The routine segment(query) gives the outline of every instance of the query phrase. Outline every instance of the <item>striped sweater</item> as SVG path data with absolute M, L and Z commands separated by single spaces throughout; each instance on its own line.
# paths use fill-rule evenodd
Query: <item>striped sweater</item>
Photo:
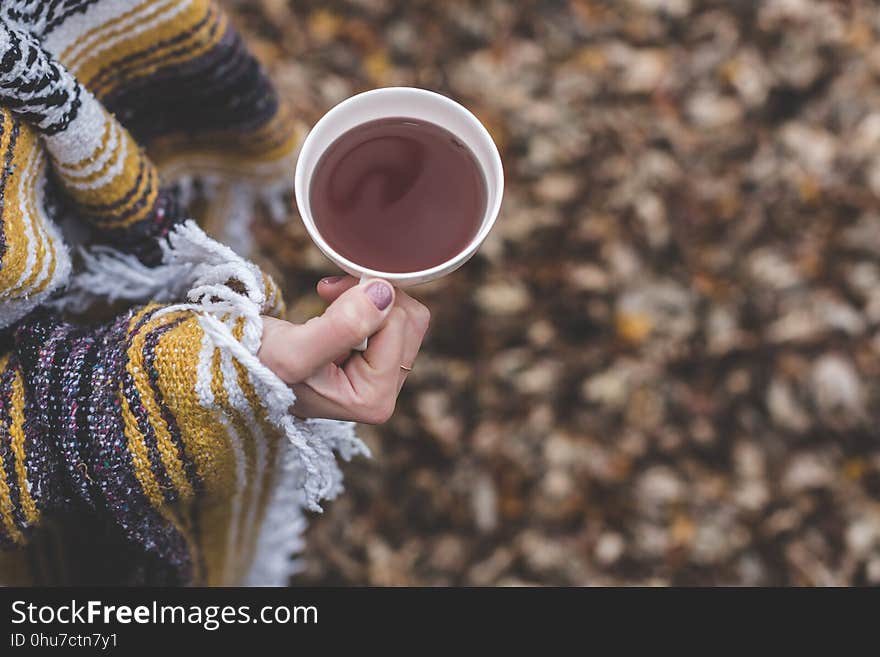
M 1 0 L 0 5 L 0 327 L 0 583 L 283 584 L 294 568 L 304 514 L 339 491 L 341 476 L 335 460 L 364 450 L 348 423 L 295 418 L 293 392 L 258 361 L 263 315 L 282 315 L 283 304 L 277 285 L 254 265 L 208 235 L 191 218 L 193 189 L 203 195 L 198 218 L 209 234 L 246 237 L 243 223 L 257 201 L 277 208 L 290 180 L 300 131 L 224 14 L 209 0 Z M 90 309 L 107 300 L 127 302 L 131 309 L 104 323 L 89 321 Z M 82 258 L 71 258 L 75 243 Z

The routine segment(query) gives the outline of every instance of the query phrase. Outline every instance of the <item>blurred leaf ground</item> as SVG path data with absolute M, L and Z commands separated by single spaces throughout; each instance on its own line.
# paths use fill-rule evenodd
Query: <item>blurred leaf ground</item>
M 307 537 L 308 566 L 293 584 L 462 585 L 535 584 L 880 584 L 880 86 L 880 9 L 874 2 L 698 2 L 693 0 L 567 1 L 228 0 L 233 15 L 306 126 L 335 103 L 369 87 L 402 84 L 432 88 L 465 103 L 485 122 L 502 149 L 508 186 L 502 218 L 480 255 L 457 274 L 415 291 L 434 311 L 432 331 L 390 424 L 362 431 L 375 456 L 347 466 L 347 493 L 313 519 Z M 284 281 L 293 319 L 303 319 L 322 309 L 312 291 L 318 276 L 334 273 L 296 222 L 280 227 L 261 221 L 256 230 L 268 266 Z

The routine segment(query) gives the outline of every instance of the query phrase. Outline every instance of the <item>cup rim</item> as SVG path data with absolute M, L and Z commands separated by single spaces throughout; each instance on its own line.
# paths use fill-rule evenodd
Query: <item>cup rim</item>
M 395 86 L 372 89 L 352 96 L 337 104 L 321 117 L 309 131 L 301 146 L 295 173 L 295 192 L 299 213 L 309 235 L 324 255 L 344 270 L 355 270 L 361 277 L 380 278 L 396 282 L 428 280 L 450 273 L 469 260 L 477 251 L 494 225 L 500 212 L 504 188 L 504 177 L 503 166 L 497 146 L 482 122 L 467 108 L 448 97 L 433 91 L 416 87 Z M 360 265 L 336 252 L 325 240 L 315 224 L 308 199 L 304 198 L 310 191 L 305 186 L 304 154 L 309 151 L 316 129 L 351 104 L 362 101 L 364 97 L 390 93 L 398 93 L 424 95 L 458 113 L 475 126 L 479 135 L 491 148 L 487 148 L 494 170 L 494 182 L 488 179 L 493 171 L 483 171 L 487 186 L 493 182 L 497 191 L 491 208 L 487 207 L 480 229 L 464 249 L 454 256 L 439 264 L 426 269 L 404 272 L 385 272 Z M 405 109 L 398 116 L 405 118 L 419 118 L 406 116 Z M 308 212 L 303 211 L 304 207 L 308 207 Z

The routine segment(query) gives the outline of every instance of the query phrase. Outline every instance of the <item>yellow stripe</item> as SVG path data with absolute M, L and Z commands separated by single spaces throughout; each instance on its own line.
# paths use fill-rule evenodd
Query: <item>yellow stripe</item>
M 263 275 L 264 279 L 266 299 L 266 303 L 262 311 L 265 314 L 277 318 L 283 318 L 286 310 L 284 299 L 279 287 L 271 276 L 264 273 Z
M 126 73 L 119 78 L 115 77 L 105 78 L 105 82 L 95 83 L 93 92 L 100 97 L 134 80 L 152 75 L 157 71 L 195 60 L 220 42 L 227 28 L 228 20 L 224 14 L 219 14 L 211 4 L 208 12 L 215 15 L 210 17 L 200 29 L 196 32 L 185 42 L 168 46 L 151 54 L 147 60 L 138 61 L 126 67 Z M 183 54 L 172 57 L 166 57 L 171 53 L 180 50 L 186 50 Z
M 135 474 L 147 498 L 156 510 L 161 510 L 165 505 L 164 497 L 160 486 L 152 472 L 147 448 L 141 432 L 124 391 L 124 384 L 120 382 L 118 391 L 119 399 L 121 403 L 124 432 L 134 468 Z M 131 331 L 136 322 L 146 311 L 146 309 L 136 314 L 129 325 L 129 331 Z
M 117 163 L 120 151 L 125 147 L 127 140 L 130 149 L 135 144 L 120 126 L 120 134 L 112 152 L 100 168 L 84 176 L 69 175 L 73 167 L 64 166 L 59 172 L 63 178 L 79 185 L 83 185 L 91 183 L 106 175 L 107 171 Z M 84 160 L 86 164 L 93 162 L 103 153 L 109 140 L 108 134 L 113 126 L 113 118 L 104 113 L 105 130 L 102 142 L 93 154 Z M 117 177 L 110 180 L 109 186 L 116 179 L 126 174 L 124 168 Z
M 124 434 L 127 440 L 127 445 L 134 468 L 136 478 L 150 503 L 176 530 L 183 538 L 191 555 L 195 555 L 194 539 L 191 524 L 184 513 L 178 513 L 178 509 L 166 503 L 161 487 L 155 478 L 150 467 L 150 461 L 143 435 L 140 431 L 128 400 L 124 393 L 124 387 L 121 383 L 118 392 L 122 413 Z M 129 323 L 129 333 L 133 328 L 142 316 L 157 306 L 151 305 L 136 313 Z
M 113 214 L 121 214 L 129 212 L 137 203 L 142 202 L 143 206 L 138 211 L 126 218 L 116 220 L 100 222 L 100 227 L 110 229 L 127 227 L 145 219 L 152 211 L 160 190 L 158 173 L 153 163 L 141 154 L 139 156 L 144 157 L 146 174 L 143 178 L 142 183 L 129 202 L 120 210 L 112 210 Z
M 157 344 L 155 366 L 159 374 L 158 382 L 163 398 L 176 419 L 187 456 L 193 459 L 205 490 L 203 503 L 195 506 L 199 509 L 201 543 L 205 566 L 204 583 L 210 585 L 223 584 L 223 565 L 228 556 L 236 568 L 250 565 L 242 555 L 227 555 L 226 544 L 231 518 L 231 501 L 236 489 L 236 468 L 230 436 L 218 418 L 218 412 L 226 412 L 241 433 L 246 454 L 249 460 L 247 440 L 250 433 L 247 423 L 242 426 L 242 416 L 232 411 L 221 366 L 220 352 L 215 349 L 210 358 L 209 381 L 198 381 L 198 368 L 203 336 L 197 317 L 191 316 L 161 336 Z M 247 381 L 245 372 L 237 361 L 233 361 L 246 396 L 261 424 L 265 425 L 265 414 Z M 198 385 L 210 385 L 218 411 L 206 409 L 199 402 Z M 247 482 L 264 507 L 269 494 L 265 476 L 262 481 Z M 266 434 L 272 436 L 273 442 L 267 449 L 267 464 L 273 464 L 278 442 L 276 432 Z M 247 536 L 249 552 L 253 552 L 253 536 Z M 264 509 L 259 507 L 258 516 L 264 516 Z
M 118 67 L 120 62 L 126 58 L 148 49 L 159 41 L 167 40 L 192 29 L 206 16 L 209 6 L 208 0 L 195 0 L 189 8 L 176 15 L 173 19 L 156 26 L 127 40 L 122 41 L 114 45 L 110 50 L 98 52 L 93 56 L 88 51 L 89 59 L 77 64 L 74 71 L 78 80 L 87 88 L 94 93 L 95 89 L 93 83 L 95 77 L 109 67 Z
M 189 174 L 212 175 L 223 178 L 266 184 L 279 182 L 289 175 L 293 151 L 287 154 L 289 159 L 272 162 L 263 161 L 257 158 L 247 159 L 237 154 L 229 155 L 229 149 L 224 153 L 204 149 L 199 151 L 171 152 L 158 153 L 151 151 L 154 160 L 166 179 L 175 179 Z M 272 166 L 265 167 L 267 163 Z M 262 170 L 256 168 L 261 166 Z
M 104 214 L 119 215 L 127 212 L 139 202 L 143 203 L 142 207 L 136 212 L 128 217 L 116 220 L 100 220 L 100 227 L 108 229 L 121 228 L 130 226 L 145 219 L 152 211 L 160 190 L 158 173 L 151 161 L 145 159 L 145 176 L 144 174 L 141 184 L 129 202 L 121 209 L 116 209 Z
M 255 480 L 256 474 L 257 457 L 256 442 L 258 438 L 254 431 L 250 429 L 247 421 L 242 412 L 234 408 L 229 401 L 226 388 L 224 385 L 219 391 L 215 391 L 215 396 L 220 400 L 221 406 L 232 419 L 233 426 L 241 439 L 245 460 L 244 490 L 242 492 L 242 503 L 239 512 L 238 526 L 239 530 L 236 542 L 236 558 L 240 567 L 248 565 L 249 561 L 244 560 L 248 537 L 243 533 L 247 528 L 247 522 L 259 482 Z M 244 318 L 239 318 L 233 330 L 233 336 L 237 341 L 241 341 L 244 330 Z M 233 357 L 232 361 L 233 369 L 238 363 Z M 237 579 L 241 577 L 243 573 L 239 569 Z
M 178 509 L 173 506 L 166 504 L 161 489 L 150 468 L 150 463 L 143 437 L 138 428 L 136 420 L 125 397 L 122 385 L 120 385 L 119 394 L 121 402 L 124 431 L 136 476 L 147 498 L 154 509 L 158 511 L 167 522 L 171 524 L 183 538 L 191 555 L 195 555 L 193 534 L 191 524 L 183 513 L 178 513 Z
M 98 228 L 111 229 L 128 227 L 144 219 L 152 210 L 159 191 L 158 176 L 155 167 L 132 142 L 123 169 L 123 173 L 108 185 L 96 190 L 82 190 L 70 189 L 69 192 L 79 203 L 91 205 L 110 205 L 125 197 L 131 190 L 137 180 L 138 185 L 128 201 L 122 206 L 108 210 L 96 211 L 87 208 L 83 210 L 90 214 Z M 128 212 L 138 203 L 144 204 L 137 212 L 126 218 L 114 219 Z M 143 159 L 143 175 L 138 181 L 139 159 Z M 132 139 L 126 132 L 126 139 Z M 102 219 L 109 216 L 111 219 Z
M 122 402 L 122 415 L 124 423 L 124 434 L 127 440 L 127 447 L 131 454 L 136 477 L 141 485 L 143 491 L 154 508 L 160 510 L 165 504 L 161 490 L 151 470 L 146 447 L 134 416 L 131 410 L 129 403 L 124 394 L 124 387 L 120 385 L 118 394 Z
M 16 287 L 13 293 L 18 293 L 25 290 L 32 295 L 44 291 L 53 278 L 56 265 L 56 249 L 54 241 L 46 229 L 46 223 L 47 219 L 43 217 L 42 209 L 37 207 L 37 183 L 45 179 L 44 156 L 42 150 L 35 150 L 34 155 L 34 164 L 25 173 L 28 186 L 25 190 L 25 212 L 32 218 L 33 228 L 37 237 L 37 246 L 35 262 L 28 276 L 21 285 Z M 45 277 L 38 288 L 32 289 L 33 284 L 41 273 L 44 258 L 48 247 L 49 264 Z
M 50 260 L 44 284 L 40 287 L 40 291 L 44 290 L 54 278 L 57 263 L 55 239 L 46 231 L 46 240 L 48 243 Z M 46 172 L 46 166 L 45 159 L 41 151 L 41 160 L 38 166 L 39 170 L 35 178 L 38 180 L 45 180 Z M 36 216 L 38 211 L 43 212 L 36 207 L 36 203 L 37 197 L 35 193 L 30 196 L 28 203 L 31 212 Z
M 100 24 L 80 36 L 64 50 L 58 58 L 68 71 L 76 77 L 79 77 L 77 67 L 82 60 L 103 43 L 116 36 L 122 34 L 131 29 L 128 25 L 121 29 L 112 31 L 106 34 L 98 34 L 107 31 L 141 11 L 159 3 L 155 0 L 148 0 L 143 3 L 120 15 L 115 18 Z M 160 11 L 171 7 L 176 1 L 172 1 L 166 5 L 144 15 L 139 20 L 143 22 L 152 18 Z M 73 61 L 67 61 L 71 54 L 76 48 L 80 48 L 80 54 Z M 85 44 L 93 37 L 97 37 L 92 44 Z
M 125 159 L 118 175 L 99 187 L 85 188 L 69 187 L 68 192 L 78 203 L 93 205 L 108 205 L 118 201 L 134 188 L 135 182 L 139 183 L 137 190 L 142 190 L 147 182 L 150 167 L 148 162 L 145 163 L 144 174 L 139 181 L 137 177 L 140 169 L 140 160 L 146 158 L 126 130 L 120 128 L 120 139 L 117 144 L 113 155 L 99 172 L 90 175 L 87 180 L 95 181 L 99 177 L 105 175 L 107 170 L 116 162 L 120 151 L 126 147 Z M 125 208 L 121 207 L 105 212 L 117 215 L 122 212 Z M 132 201 L 136 201 L 140 195 L 136 193 L 125 207 L 130 207 Z M 71 181 L 77 183 L 86 182 L 86 180 L 71 177 Z M 114 121 L 105 110 L 104 115 L 106 121 Z M 94 213 L 94 209 L 89 212 Z
M 277 164 L 284 170 L 287 161 L 297 149 L 303 136 L 300 127 L 288 114 L 286 105 L 282 104 L 278 113 L 257 130 L 248 132 L 232 131 L 217 131 L 194 136 L 187 133 L 174 133 L 154 139 L 149 146 L 150 155 L 161 169 L 179 167 L 211 166 L 222 172 L 230 172 L 248 176 L 256 180 L 275 180 L 281 172 L 270 165 Z M 275 138 L 270 144 L 263 143 L 259 136 L 265 132 L 273 134 Z
M 35 247 L 35 256 L 34 261 L 26 277 L 12 289 L 12 294 L 18 296 L 31 285 L 39 274 L 42 267 L 43 260 L 46 254 L 46 245 L 40 230 L 43 219 L 31 211 L 34 206 L 33 202 L 36 191 L 37 176 L 33 165 L 35 161 L 41 154 L 38 150 L 34 149 L 22 174 L 17 189 L 25 207 L 22 218 L 29 218 L 34 239 Z
M 105 120 L 100 144 L 95 152 L 80 161 L 73 163 L 67 163 L 59 160 L 53 155 L 53 161 L 59 169 L 63 169 L 65 173 L 68 172 L 75 172 L 81 170 L 93 162 L 101 156 L 106 149 L 113 131 L 114 126 L 119 125 L 114 121 L 109 121 Z
M 276 114 L 263 124 L 254 130 L 243 132 L 239 130 L 221 130 L 195 135 L 188 133 L 175 133 L 156 138 L 149 145 L 150 153 L 161 169 L 178 158 L 184 161 L 205 159 L 209 161 L 218 160 L 223 163 L 222 167 L 240 171 L 259 167 L 265 169 L 267 164 L 283 164 L 296 150 L 304 135 L 304 127 L 294 119 L 287 104 L 282 102 Z M 267 175 L 251 172 L 255 177 Z M 268 175 L 277 177 L 277 173 L 272 172 Z
M 55 246 L 46 229 L 47 218 L 43 215 L 42 208 L 38 208 L 36 202 L 38 184 L 44 179 L 44 157 L 42 149 L 35 135 L 28 130 L 25 136 L 25 124 L 21 124 L 19 143 L 25 151 L 23 154 L 26 159 L 19 173 L 20 179 L 17 184 L 7 184 L 4 201 L 4 205 L 11 201 L 14 205 L 13 211 L 19 219 L 22 236 L 22 240 L 26 241 L 24 230 L 25 218 L 29 219 L 33 236 L 34 261 L 27 272 L 27 276 L 20 283 L 9 281 L 8 295 L 18 297 L 38 294 L 45 290 L 52 278 L 55 267 Z M 47 255 L 52 259 L 47 269 L 46 276 L 38 287 L 34 287 L 36 279 L 41 275 L 44 261 Z M 23 255 L 21 274 L 25 271 L 27 251 Z
M 151 142 L 150 151 L 159 162 L 170 158 L 181 151 L 191 153 L 193 157 L 209 154 L 213 157 L 218 154 L 232 161 L 240 160 L 257 165 L 282 160 L 290 155 L 298 146 L 301 140 L 301 135 L 297 125 L 291 122 L 272 119 L 266 126 L 277 134 L 277 139 L 267 144 L 261 143 L 253 138 L 255 132 L 225 131 L 215 131 L 194 136 L 186 133 L 175 133 L 160 137 Z
M 24 425 L 24 411 L 25 399 L 24 388 L 21 373 L 16 371 L 12 384 L 11 407 L 10 411 L 11 421 L 9 432 L 12 438 L 11 446 L 15 459 L 15 465 L 19 494 L 20 504 L 23 509 L 26 521 L 30 525 L 36 524 L 39 519 L 39 512 L 30 492 L 30 488 L 27 480 Z
M 231 494 L 231 486 L 234 481 L 234 464 L 231 458 L 229 439 L 223 426 L 217 421 L 216 412 L 202 407 L 198 397 L 198 365 L 202 342 L 203 332 L 194 315 L 162 335 L 157 346 L 154 364 L 158 372 L 158 384 L 164 400 L 176 419 L 186 453 L 195 464 L 198 475 L 203 483 L 207 497 L 224 497 Z
M 13 514 L 14 510 L 12 501 L 10 488 L 7 482 L 5 468 L 0 460 L 0 518 L 8 536 L 17 544 L 23 544 L 24 538 L 21 532 L 15 523 Z M 0 372 L 5 371 L 8 366 L 9 354 L 0 358 Z M 0 440 L 5 440 L 6 431 L 0 431 Z
M 114 61 L 109 61 L 107 52 L 100 53 L 88 62 L 84 62 L 78 72 L 77 78 L 99 98 L 131 80 L 150 75 L 159 69 L 174 65 L 180 61 L 189 61 L 220 41 L 227 20 L 208 0 L 195 0 L 190 7 L 163 24 L 116 45 L 111 50 Z M 147 54 L 139 54 L 152 48 L 159 42 L 171 40 L 192 30 L 203 20 L 203 25 L 183 40 L 163 47 Z M 169 54 L 179 50 L 186 50 L 185 54 L 169 58 Z M 219 29 L 212 39 L 207 38 L 216 24 Z M 110 76 L 106 73 L 111 67 L 115 68 Z M 126 62 L 122 61 L 129 57 L 136 58 Z
M 20 206 L 15 175 L 23 170 L 29 154 L 36 145 L 33 139 L 28 139 L 31 135 L 30 128 L 25 124 L 21 124 L 17 143 L 13 148 L 12 169 L 8 177 L 3 201 L 2 218 L 4 223 L 5 239 L 7 248 L 0 271 L 0 290 L 8 299 L 24 271 L 27 260 L 27 253 L 30 243 L 25 233 L 23 212 Z M 4 126 L 0 154 L 4 157 L 9 146 L 15 118 L 6 110 L 0 107 Z
M 143 365 L 144 357 L 144 342 L 149 333 L 174 319 L 174 315 L 168 314 L 155 319 L 148 320 L 141 328 L 127 351 L 128 359 L 126 369 L 133 379 L 142 404 L 146 411 L 156 438 L 157 448 L 164 467 L 174 487 L 184 501 L 190 501 L 194 496 L 194 492 L 185 472 L 183 464 L 179 457 L 168 427 L 162 415 Z

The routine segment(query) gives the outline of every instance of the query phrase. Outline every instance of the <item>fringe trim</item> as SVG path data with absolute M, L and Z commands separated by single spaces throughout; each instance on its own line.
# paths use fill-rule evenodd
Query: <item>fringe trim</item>
M 246 172 L 235 172 L 220 173 L 207 171 L 195 165 L 177 164 L 159 166 L 164 179 L 173 181 L 182 207 L 189 207 L 196 195 L 195 188 L 197 183 L 201 188 L 201 194 L 208 203 L 204 218 L 200 223 L 208 233 L 243 256 L 250 257 L 253 252 L 253 239 L 251 228 L 255 208 L 260 207 L 265 209 L 270 219 L 277 224 L 283 224 L 294 216 L 290 201 L 293 191 L 292 175 L 299 151 L 299 146 L 295 152 L 267 165 L 274 173 L 270 176 L 262 176 L 257 180 L 248 178 Z
M 289 584 L 290 577 L 301 571 L 304 563 L 294 556 L 302 551 L 304 544 L 302 535 L 308 523 L 301 510 L 305 505 L 302 492 L 297 483 L 302 475 L 293 444 L 287 444 L 277 464 L 277 482 L 263 524 L 259 529 L 256 554 L 250 571 L 242 583 L 246 586 L 285 586 Z M 362 451 L 363 446 L 354 434 L 354 424 L 327 420 L 309 420 L 304 423 L 313 431 L 332 443 L 336 452 L 346 461 Z M 333 499 L 343 491 L 341 471 L 336 467 L 334 474 L 335 481 L 325 499 Z M 289 509 L 294 509 L 296 513 L 290 514 Z

